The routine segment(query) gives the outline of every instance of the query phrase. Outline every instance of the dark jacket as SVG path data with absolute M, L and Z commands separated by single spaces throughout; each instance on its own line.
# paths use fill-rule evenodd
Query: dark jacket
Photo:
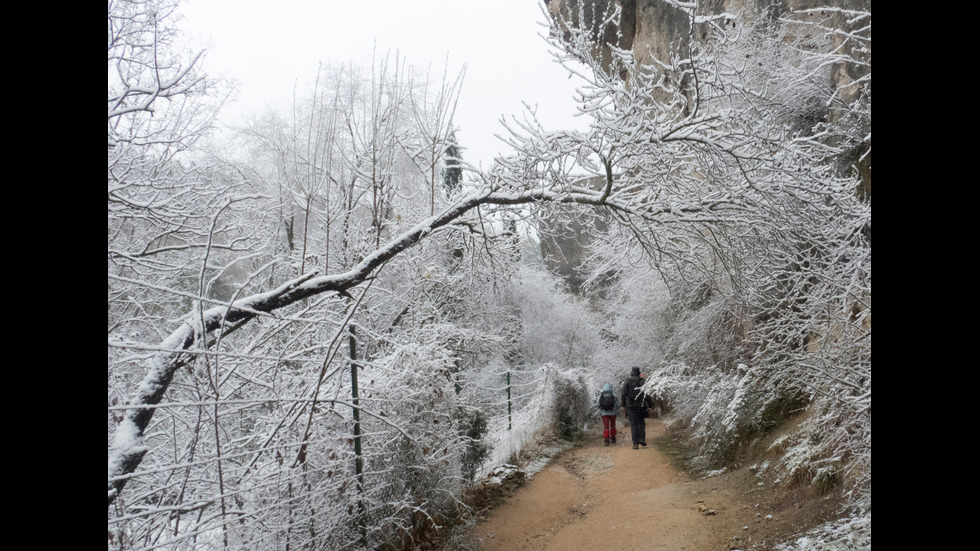
M 633 391 L 644 385 L 644 380 L 638 376 L 632 376 L 627 379 L 622 388 L 621 393 L 621 401 L 624 406 L 628 408 L 653 408 L 654 404 L 653 399 L 641 392 L 637 394 Z M 638 399 L 632 400 L 635 393 Z

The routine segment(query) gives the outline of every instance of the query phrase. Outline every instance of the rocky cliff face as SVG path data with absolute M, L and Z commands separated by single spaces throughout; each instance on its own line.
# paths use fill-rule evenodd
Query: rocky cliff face
M 606 48 L 610 45 L 632 51 L 639 65 L 647 63 L 653 58 L 667 60 L 676 55 L 686 57 L 690 50 L 691 40 L 705 39 L 709 30 L 707 24 L 696 24 L 693 30 L 688 15 L 681 6 L 693 4 L 692 0 L 550 0 L 546 2 L 553 17 L 579 26 L 584 21 L 585 25 L 592 28 L 596 42 Z M 832 13 L 836 10 L 871 10 L 871 0 L 702 0 L 697 3 L 697 14 L 705 16 L 732 14 L 722 25 L 734 29 L 738 27 L 755 27 L 754 21 L 762 20 L 761 31 L 779 24 L 781 19 L 804 19 L 814 16 L 805 10 L 830 10 L 822 15 L 833 15 L 839 28 L 847 29 L 846 15 Z M 862 66 L 842 63 L 831 71 L 829 84 L 851 95 L 847 85 L 867 74 Z M 616 6 L 621 9 L 620 25 L 602 29 L 600 23 L 604 15 Z M 845 52 L 855 57 L 862 57 L 854 49 L 854 43 L 846 43 L 844 35 L 838 35 L 836 39 Z
M 594 232 L 605 230 L 608 224 L 602 213 L 592 209 L 576 209 L 575 213 L 564 209 L 551 208 L 551 215 L 546 215 L 541 218 L 539 224 L 539 233 L 541 253 L 545 263 L 549 270 L 563 278 L 569 291 L 578 295 L 582 294 L 586 276 L 583 272 L 587 259 Z

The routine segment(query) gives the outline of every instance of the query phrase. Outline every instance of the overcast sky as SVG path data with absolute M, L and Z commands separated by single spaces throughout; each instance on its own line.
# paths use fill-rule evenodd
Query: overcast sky
M 206 71 L 237 80 L 240 100 L 223 111 L 222 120 L 233 124 L 241 115 L 269 106 L 287 109 L 291 103 L 295 83 L 300 91 L 309 91 L 319 63 L 370 65 L 373 50 L 381 57 L 398 54 L 418 69 L 431 68 L 433 78 L 440 79 L 448 57 L 449 74 L 454 77 L 465 64 L 466 72 L 456 118 L 465 160 L 487 166 L 494 155 L 505 148 L 493 135 L 503 133 L 498 118 L 521 113 L 523 100 L 538 107 L 538 116 L 552 129 L 583 125 L 574 115 L 573 95 L 576 81 L 554 62 L 542 37 L 544 16 L 535 0 L 317 0 L 184 0 L 182 26 L 194 42 L 207 46 Z

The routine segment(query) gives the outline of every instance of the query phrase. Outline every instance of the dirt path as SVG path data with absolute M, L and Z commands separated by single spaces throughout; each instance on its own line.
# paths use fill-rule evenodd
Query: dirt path
M 748 513 L 737 515 L 727 513 L 746 506 L 734 504 L 731 490 L 712 486 L 711 482 L 693 481 L 671 466 L 667 458 L 653 444 L 635 451 L 629 442 L 629 425 L 624 433 L 620 427 L 619 444 L 607 447 L 602 446 L 601 431 L 592 430 L 587 445 L 568 452 L 536 475 L 508 501 L 490 512 L 488 517 L 474 528 L 473 537 L 482 539 L 485 551 L 552 550 L 557 551 L 607 549 L 628 550 L 728 550 L 739 546 L 735 537 L 744 531 L 738 522 Z M 660 420 L 650 419 L 647 424 L 648 441 L 661 436 L 664 429 Z M 699 505 L 714 512 L 699 511 Z

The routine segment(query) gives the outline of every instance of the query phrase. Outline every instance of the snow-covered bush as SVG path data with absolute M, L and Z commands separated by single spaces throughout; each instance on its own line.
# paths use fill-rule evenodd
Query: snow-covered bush
M 464 440 L 465 449 L 461 458 L 463 477 L 471 482 L 475 479 L 477 471 L 490 456 L 493 446 L 486 437 L 488 433 L 488 425 L 486 416 L 480 409 L 473 409 L 467 412 L 461 409 L 457 416 L 457 424 L 460 435 Z
M 872 525 L 870 512 L 866 513 L 856 513 L 835 521 L 828 522 L 802 535 L 793 541 L 775 546 L 776 551 L 860 551 L 871 549 L 872 541 L 871 529 Z
M 561 371 L 556 371 L 552 384 L 555 386 L 553 404 L 555 431 L 560 438 L 567 440 L 574 440 L 581 432 L 584 425 L 594 417 L 595 410 L 591 398 L 592 394 L 588 389 L 583 377 Z

